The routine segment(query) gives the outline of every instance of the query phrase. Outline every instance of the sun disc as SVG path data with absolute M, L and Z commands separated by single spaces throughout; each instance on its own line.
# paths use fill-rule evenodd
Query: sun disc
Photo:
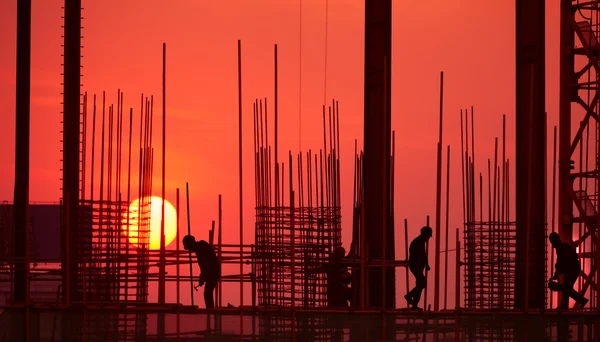
M 125 213 L 123 228 L 131 243 L 138 247 L 142 244 L 147 244 L 150 249 L 160 249 L 160 237 L 162 213 L 162 198 L 157 196 L 153 196 L 142 201 L 138 199 L 130 203 L 128 217 Z M 169 244 L 176 238 L 177 232 L 177 214 L 176 210 L 172 204 L 165 200 L 165 223 L 164 227 L 165 241 L 165 247 Z M 141 223 L 139 221 L 139 212 L 143 213 Z M 126 223 L 129 219 L 129 224 Z

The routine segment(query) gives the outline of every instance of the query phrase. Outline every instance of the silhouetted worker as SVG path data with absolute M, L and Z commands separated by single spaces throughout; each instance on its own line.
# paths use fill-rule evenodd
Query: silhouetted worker
M 426 286 L 426 280 L 422 270 L 426 269 L 428 271 L 430 270 L 426 249 L 426 244 L 432 235 L 432 229 L 428 226 L 421 228 L 421 234 L 411 242 L 409 250 L 409 269 L 416 279 L 416 285 L 409 293 L 404 296 L 408 303 L 412 305 L 412 308 L 416 309 L 420 300 L 422 291 Z
M 557 288 L 563 292 L 561 303 L 558 309 L 569 309 L 569 298 L 572 298 L 583 307 L 589 301 L 575 290 L 573 287 L 579 276 L 581 271 L 581 266 L 578 255 L 573 247 L 567 243 L 561 241 L 560 236 L 554 232 L 550 234 L 549 239 L 554 249 L 556 249 L 557 260 L 555 266 L 556 270 L 553 277 L 549 280 L 558 280 L 559 275 L 563 275 L 563 280 L 562 285 Z
M 351 299 L 351 291 L 348 286 L 351 281 L 351 276 L 346 266 L 342 264 L 345 256 L 345 249 L 342 247 L 338 247 L 334 252 L 329 263 L 325 265 L 324 269 L 327 275 L 327 289 L 328 307 L 348 307 L 348 303 Z
M 183 244 L 185 249 L 196 254 L 197 260 L 200 268 L 199 285 L 200 287 L 206 284 L 204 291 L 204 297 L 206 308 L 214 308 L 213 292 L 221 276 L 221 265 L 215 253 L 209 244 L 203 240 L 196 242 L 195 237 L 191 235 L 188 235 L 183 238 Z

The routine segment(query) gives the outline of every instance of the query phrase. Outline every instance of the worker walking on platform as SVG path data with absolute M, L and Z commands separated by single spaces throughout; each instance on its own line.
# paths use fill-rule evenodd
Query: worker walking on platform
M 573 298 L 580 306 L 582 308 L 587 304 L 588 300 L 576 291 L 575 291 L 573 287 L 581 272 L 581 266 L 578 255 L 573 247 L 567 243 L 561 241 L 560 236 L 554 232 L 550 234 L 549 239 L 554 249 L 556 249 L 557 260 L 555 266 L 556 270 L 553 277 L 549 280 L 558 280 L 559 275 L 563 275 L 563 280 L 562 285 L 557 288 L 559 290 L 563 293 L 561 302 L 559 309 L 569 309 L 569 298 Z
M 205 286 L 204 293 L 204 297 L 206 308 L 214 308 L 214 303 L 213 292 L 217 285 L 217 284 L 221 277 L 221 264 L 212 248 L 207 242 L 203 240 L 196 242 L 195 237 L 191 235 L 188 235 L 183 238 L 183 244 L 185 249 L 196 254 L 197 260 L 200 268 L 199 287 Z
M 413 309 L 417 309 L 421 296 L 422 291 L 426 286 L 426 280 L 422 270 L 430 271 L 430 268 L 428 263 L 428 259 L 426 251 L 426 244 L 432 236 L 432 229 L 428 226 L 421 228 L 421 234 L 411 242 L 409 250 L 409 269 L 416 279 L 416 285 L 409 293 L 404 296 L 410 305 L 411 304 Z

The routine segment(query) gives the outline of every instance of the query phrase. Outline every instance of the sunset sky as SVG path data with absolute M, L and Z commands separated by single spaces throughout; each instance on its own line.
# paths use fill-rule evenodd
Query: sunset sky
M 192 233 L 207 240 L 211 221 L 217 219 L 217 197 L 223 195 L 224 243 L 238 243 L 238 160 L 237 39 L 242 41 L 244 133 L 243 144 L 245 242 L 254 241 L 254 182 L 252 105 L 255 98 L 273 99 L 273 44 L 279 47 L 280 157 L 297 152 L 300 144 L 303 150 L 322 148 L 321 105 L 333 98 L 339 101 L 340 123 L 343 245 L 350 248 L 354 139 L 362 146 L 363 100 L 364 0 L 291 0 L 163 1 L 157 0 L 99 1 L 83 0 L 83 91 L 101 96 L 102 90 L 108 91 L 107 103 L 116 103 L 117 88 L 125 92 L 125 106 L 138 114 L 140 93 L 155 96 L 155 142 L 160 140 L 161 76 L 162 43 L 167 42 L 167 199 L 174 203 L 177 186 L 185 193 L 185 182 L 190 182 Z M 474 105 L 479 169 L 487 177 L 483 162 L 494 155 L 494 138 L 502 135 L 502 113 L 507 115 L 507 157 L 514 161 L 515 67 L 515 35 L 514 0 L 435 0 L 429 1 L 397 0 L 393 1 L 392 129 L 396 131 L 396 252 L 399 259 L 404 259 L 403 218 L 408 218 L 411 240 L 425 223 L 426 214 L 435 219 L 436 162 L 439 110 L 439 72 L 444 71 L 444 149 L 451 144 L 451 179 L 450 230 L 461 227 L 460 110 Z M 60 197 L 61 140 L 62 1 L 32 1 L 31 164 L 30 201 L 58 201 Z M 0 146 L 0 200 L 12 201 L 14 174 L 16 24 L 16 1 L 0 1 Z M 547 1 L 547 106 L 550 143 L 558 112 L 558 0 Z M 239 303 L 237 286 L 226 285 L 225 302 Z M 154 162 L 154 195 L 160 195 L 160 163 Z M 399 273 L 397 299 L 404 306 L 404 270 Z M 182 301 L 189 301 L 188 291 L 182 291 Z M 454 271 L 450 271 L 449 282 L 453 289 Z M 160 161 L 160 150 L 156 150 L 155 161 Z M 453 249 L 455 233 L 449 235 Z M 224 268 L 225 275 L 237 272 Z M 326 2 L 328 17 L 326 42 Z M 166 300 L 175 301 L 170 292 Z M 298 110 L 300 95 L 302 112 Z

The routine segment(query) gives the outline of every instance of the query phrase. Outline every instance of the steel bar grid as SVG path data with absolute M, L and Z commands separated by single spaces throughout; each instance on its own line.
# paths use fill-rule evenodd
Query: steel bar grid
M 463 207 L 465 220 L 463 234 L 463 247 L 464 283 L 463 287 L 465 308 L 470 309 L 516 309 L 516 272 L 517 232 L 516 223 L 511 218 L 511 198 L 509 189 L 510 179 L 510 161 L 505 158 L 506 116 L 503 117 L 502 145 L 499 152 L 499 139 L 495 137 L 495 146 L 494 159 L 487 159 L 487 174 L 482 173 L 476 174 L 475 161 L 475 142 L 474 108 L 471 108 L 469 121 L 469 110 L 461 111 L 461 137 L 464 203 Z M 501 152 L 501 160 L 498 159 Z
M 254 112 L 256 213 L 254 266 L 256 270 L 258 306 L 275 307 L 296 306 L 325 307 L 327 303 L 325 273 L 319 270 L 330 256 L 334 249 L 341 246 L 341 228 L 338 142 L 336 102 L 329 109 L 329 121 L 323 106 L 323 120 L 324 150 L 314 155 L 311 150 L 305 154 L 300 152 L 294 159 L 290 151 L 287 163 L 274 164 L 272 160 L 267 111 L 267 99 L 254 102 Z

